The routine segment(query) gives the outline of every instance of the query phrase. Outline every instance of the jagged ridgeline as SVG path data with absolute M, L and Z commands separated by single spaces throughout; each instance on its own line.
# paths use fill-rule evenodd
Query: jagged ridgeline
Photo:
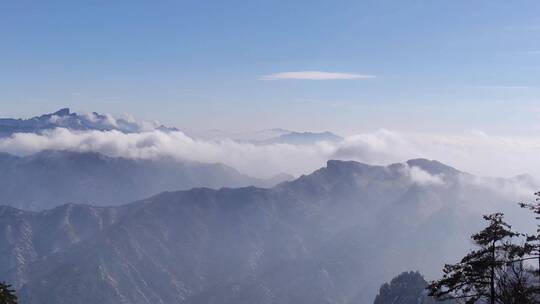
M 509 189 L 516 181 L 480 179 L 434 161 L 412 160 L 407 163 L 384 166 L 373 166 L 350 161 L 329 161 L 326 167 L 292 181 L 267 189 L 253 187 L 215 190 L 204 188 L 164 193 L 119 207 L 98 207 L 70 204 L 38 212 L 25 211 L 9 207 L 0 208 L 0 277 L 15 285 L 22 303 L 110 304 L 125 303 L 235 303 L 372 303 L 380 286 L 404 269 L 417 269 L 430 278 L 437 277 L 444 262 L 454 261 L 470 247 L 468 236 L 479 228 L 479 216 L 492 208 L 497 210 L 516 209 L 515 195 L 505 196 L 499 189 Z
M 28 119 L 0 118 L 0 137 L 10 136 L 16 133 L 35 133 L 56 128 L 64 128 L 74 130 L 85 131 L 89 130 L 108 131 L 114 130 L 126 133 L 131 133 L 144 131 L 150 129 L 156 129 L 164 131 L 178 131 L 173 127 L 168 127 L 157 124 L 142 124 L 126 118 L 115 118 L 110 115 L 104 115 L 95 112 L 81 115 L 70 111 L 70 108 L 64 108 L 52 113 L 33 117 Z

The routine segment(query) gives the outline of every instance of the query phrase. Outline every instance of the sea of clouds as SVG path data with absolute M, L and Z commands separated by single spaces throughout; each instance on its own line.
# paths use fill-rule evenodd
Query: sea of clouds
M 111 156 L 118 156 L 132 158 L 148 158 L 171 157 L 175 159 L 214 163 L 221 163 L 231 166 L 248 175 L 259 177 L 268 177 L 280 173 L 289 173 L 295 175 L 305 174 L 323 166 L 328 159 L 354 160 L 371 164 L 385 165 L 414 158 L 422 158 L 435 159 L 461 170 L 482 176 L 511 176 L 524 173 L 540 176 L 540 137 L 519 137 L 489 136 L 481 132 L 466 132 L 458 134 L 412 134 L 382 129 L 377 131 L 350 136 L 339 142 L 317 142 L 309 145 L 277 144 L 264 144 L 228 139 L 199 139 L 190 137 L 179 131 L 165 132 L 158 130 L 136 133 L 123 133 L 119 131 L 75 131 L 63 128 L 57 128 L 37 134 L 31 133 L 18 133 L 6 138 L 0 138 L 0 151 L 18 155 L 27 155 L 48 149 L 80 151 L 95 151 Z

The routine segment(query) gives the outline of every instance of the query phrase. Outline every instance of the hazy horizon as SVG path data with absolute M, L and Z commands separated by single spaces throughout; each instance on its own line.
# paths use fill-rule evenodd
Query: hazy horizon
M 232 132 L 213 130 L 209 132 L 195 132 L 180 129 L 169 131 L 163 132 L 156 128 L 163 124 L 155 121 L 140 121 L 129 115 L 115 116 L 104 112 L 101 118 L 92 113 L 78 113 L 71 111 L 73 115 L 91 122 L 102 120 L 103 125 L 115 128 L 122 120 L 135 125 L 139 131 L 133 133 L 93 130 L 50 129 L 37 133 L 15 133 L 8 137 L 0 138 L 0 151 L 20 155 L 26 155 L 46 150 L 95 151 L 111 156 L 150 159 L 164 157 L 208 163 L 223 163 L 253 177 L 269 178 L 282 173 L 298 176 L 309 173 L 323 166 L 329 159 L 353 160 L 374 165 L 386 165 L 416 158 L 424 158 L 437 160 L 463 171 L 485 177 L 511 177 L 523 174 L 530 174 L 537 178 L 540 176 L 540 167 L 535 161 L 540 148 L 540 138 L 533 136 L 500 136 L 488 134 L 479 130 L 469 130 L 453 133 L 421 132 L 404 132 L 385 128 L 348 135 L 338 139 L 322 137 L 309 138 L 309 134 L 319 134 L 311 130 L 292 130 L 278 129 Z M 301 132 L 296 136 L 307 137 L 309 141 L 299 144 L 288 141 L 275 141 L 279 136 L 291 132 Z M 63 117 L 54 115 L 49 120 L 54 123 L 62 121 Z

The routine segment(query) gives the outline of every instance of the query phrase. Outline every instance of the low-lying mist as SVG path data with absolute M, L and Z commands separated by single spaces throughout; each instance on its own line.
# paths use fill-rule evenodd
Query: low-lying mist
M 117 131 L 77 131 L 61 128 L 57 128 L 39 133 L 16 133 L 9 137 L 0 139 L 0 151 L 18 155 L 26 155 L 49 149 L 54 150 L 93 151 L 112 156 L 147 159 L 165 157 L 210 163 L 221 163 L 233 167 L 246 174 L 257 177 L 269 177 L 283 172 L 297 175 L 306 174 L 322 166 L 330 159 L 354 160 L 371 164 L 386 164 L 414 158 L 425 158 L 434 159 L 471 173 L 482 176 L 510 176 L 525 173 L 540 177 L 540 167 L 536 161 L 540 151 L 540 137 L 489 136 L 481 132 L 466 132 L 459 134 L 418 134 L 404 133 L 383 129 L 373 132 L 349 136 L 338 142 L 321 141 L 312 144 L 260 143 L 227 139 L 204 140 L 190 137 L 179 131 L 166 132 L 158 130 L 128 134 Z
M 38 133 L 17 133 L 7 138 L 0 139 L 0 151 L 18 155 L 26 155 L 46 150 L 96 151 L 111 156 L 120 156 L 130 158 L 148 158 L 171 157 L 181 160 L 189 160 L 210 163 L 222 163 L 235 168 L 246 174 L 257 177 L 269 177 L 283 172 L 298 175 L 304 174 L 322 166 L 329 159 L 355 160 L 372 164 L 386 164 L 419 157 L 435 159 L 466 171 L 483 176 L 510 176 L 525 173 L 540 175 L 540 165 L 535 161 L 540 150 L 540 137 L 518 137 L 489 136 L 480 132 L 465 132 L 461 134 L 408 134 L 382 129 L 378 131 L 350 136 L 339 142 L 328 142 L 322 141 L 307 145 L 297 145 L 282 143 L 269 143 L 263 144 L 228 139 L 206 140 L 192 138 L 179 131 L 167 132 L 156 130 L 147 132 L 126 134 L 118 131 L 75 131 L 62 128 L 58 128 Z

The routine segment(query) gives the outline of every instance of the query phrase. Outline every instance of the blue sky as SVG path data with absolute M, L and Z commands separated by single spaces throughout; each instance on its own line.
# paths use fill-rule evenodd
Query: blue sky
M 76 110 L 131 114 L 140 119 L 156 120 L 187 129 L 252 130 L 279 127 L 301 130 L 331 130 L 346 134 L 381 128 L 426 132 L 460 132 L 464 130 L 482 130 L 491 134 L 533 134 L 540 130 L 540 108 L 538 79 L 540 75 L 540 1 L 373 1 L 18 1 L 2 2 L 0 12 L 0 116 L 26 117 L 68 106 Z M 276 79 L 276 73 L 300 72 L 293 77 L 310 77 L 304 71 L 318 71 L 322 78 L 330 72 L 332 77 L 361 75 L 373 77 L 344 77 L 354 79 Z

